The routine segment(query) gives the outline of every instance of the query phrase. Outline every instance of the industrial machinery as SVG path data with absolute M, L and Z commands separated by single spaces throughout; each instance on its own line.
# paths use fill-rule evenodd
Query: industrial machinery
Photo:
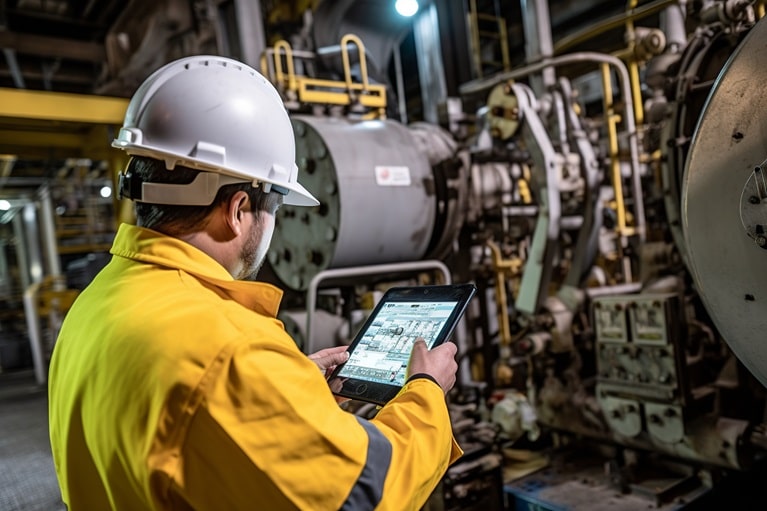
M 283 318 L 306 352 L 346 341 L 381 289 L 400 282 L 473 281 L 481 290 L 460 334 L 461 378 L 452 398 L 455 431 L 472 453 L 447 476 L 443 495 L 448 506 L 490 509 L 501 506 L 492 474 L 504 470 L 506 499 L 517 504 L 575 508 L 602 495 L 608 508 L 644 508 L 702 504 L 729 475 L 759 471 L 764 453 L 766 358 L 759 339 L 762 283 L 756 268 L 766 240 L 759 211 L 765 196 L 761 109 L 761 46 L 767 38 L 767 25 L 758 22 L 764 8 L 749 1 L 728 1 L 629 3 L 624 14 L 554 47 L 546 27 L 549 17 L 546 1 L 526 3 L 527 62 L 462 84 L 460 97 L 444 99 L 442 123 L 404 123 L 387 117 L 386 96 L 368 75 L 363 37 L 346 37 L 336 49 L 336 67 L 319 48 L 292 48 L 283 40 L 267 51 L 261 63 L 292 111 L 302 181 L 322 203 L 311 211 L 282 208 L 269 259 L 272 277 L 289 290 Z M 618 26 L 625 28 L 625 45 L 608 53 L 577 49 L 579 43 Z M 541 487 L 563 488 L 567 487 L 544 498 Z
M 263 277 L 286 289 L 280 317 L 304 352 L 347 343 L 385 287 L 407 283 L 474 282 L 479 290 L 455 336 L 460 358 L 459 381 L 449 397 L 454 430 L 467 455 L 449 470 L 432 503 L 436 509 L 710 509 L 723 503 L 756 507 L 767 446 L 767 352 L 761 339 L 765 277 L 757 270 L 767 244 L 762 205 L 767 197 L 764 75 L 767 31 L 764 2 L 751 0 L 631 0 L 595 20 L 576 18 L 599 10 L 600 2 L 524 1 L 513 14 L 522 19 L 522 35 L 513 26 L 506 2 L 429 2 L 413 24 L 394 23 L 382 14 L 384 2 L 343 0 L 291 3 L 292 9 L 267 1 L 274 19 L 294 15 L 260 56 L 216 26 L 245 9 L 256 19 L 258 2 L 188 3 L 176 0 L 145 6 L 145 19 L 129 31 L 127 18 L 113 27 L 101 91 L 115 94 L 141 83 L 143 73 L 186 47 L 193 52 L 225 52 L 228 43 L 275 84 L 293 120 L 300 181 L 322 204 L 313 208 L 281 208 Z M 449 64 L 463 81 L 450 92 L 441 78 Z M 462 67 L 440 52 L 446 47 L 472 61 Z M 348 410 L 368 417 L 377 410 L 351 401 Z M 403 61 L 401 47 L 411 43 L 417 66 Z M 154 50 L 159 41 L 170 42 L 165 53 Z M 240 32 L 256 29 L 238 18 Z M 553 10 L 566 4 L 573 18 Z M 567 33 L 553 39 L 554 26 Z M 418 83 L 416 94 L 405 83 Z

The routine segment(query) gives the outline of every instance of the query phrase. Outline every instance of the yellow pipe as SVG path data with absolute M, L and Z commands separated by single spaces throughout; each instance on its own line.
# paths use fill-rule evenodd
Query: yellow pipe
M 637 129 L 639 129 L 643 123 L 644 117 L 641 91 L 639 67 L 636 59 L 632 58 L 628 63 L 628 69 L 630 77 L 630 84 L 635 115 L 635 121 Z
M 521 200 L 525 204 L 532 204 L 532 195 L 529 184 L 531 180 L 531 173 L 529 168 L 527 165 L 523 165 L 522 170 L 522 177 L 518 180 L 517 184 Z
M 500 341 L 502 346 L 507 346 L 512 343 L 512 339 L 508 314 L 507 315 L 508 302 L 505 283 L 506 281 L 505 276 L 514 276 L 519 274 L 522 263 L 518 258 L 512 259 L 503 259 L 499 246 L 490 239 L 486 243 L 491 252 L 493 268 L 496 275 L 495 284 Z
M 616 230 L 620 236 L 626 234 L 626 216 L 622 185 L 622 178 L 618 156 L 618 149 L 617 124 L 618 116 L 614 113 L 613 94 L 610 78 L 611 78 L 608 64 L 604 63 L 600 65 L 604 98 L 604 110 L 605 120 L 607 124 L 608 136 L 610 165 L 616 204 L 617 224 Z
M 627 14 L 626 25 L 627 38 L 629 45 L 628 69 L 630 78 L 630 85 L 637 129 L 643 124 L 643 107 L 641 97 L 641 91 L 639 67 L 634 52 L 636 44 L 636 37 L 633 19 L 628 15 L 637 7 L 638 0 L 629 0 L 627 5 L 626 14 Z
M 497 303 L 497 313 L 499 325 L 500 341 L 502 346 L 508 346 L 511 342 L 510 324 L 507 312 L 507 298 L 505 286 L 503 263 L 499 247 L 492 241 L 488 239 L 487 244 L 491 251 L 494 270 L 496 274 L 495 283 Z

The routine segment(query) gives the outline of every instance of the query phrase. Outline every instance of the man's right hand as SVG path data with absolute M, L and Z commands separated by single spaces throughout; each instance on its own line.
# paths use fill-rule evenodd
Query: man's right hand
M 430 350 L 428 348 L 425 341 L 419 337 L 414 343 L 408 368 L 408 377 L 417 374 L 426 374 L 434 378 L 446 394 L 455 384 L 458 365 L 455 359 L 457 348 L 455 344 L 451 342 L 447 342 Z

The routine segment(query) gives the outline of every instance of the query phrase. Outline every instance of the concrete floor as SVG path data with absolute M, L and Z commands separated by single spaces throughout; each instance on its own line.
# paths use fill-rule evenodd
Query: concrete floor
M 67 511 L 61 500 L 51 455 L 48 434 L 46 389 L 35 383 L 33 371 L 24 371 L 0 373 L 0 511 Z M 733 476 L 722 481 L 700 502 L 690 502 L 688 506 L 679 506 L 692 511 L 707 511 L 711 509 L 764 509 L 767 498 L 767 460 L 763 460 L 755 470 Z M 576 506 L 571 509 L 593 509 L 590 504 L 583 508 Z M 648 509 L 657 507 L 649 504 Z
M 49 446 L 47 416 L 47 395 L 44 387 L 37 386 L 31 371 L 0 373 L 0 511 L 62 511 L 66 509 L 61 500 Z

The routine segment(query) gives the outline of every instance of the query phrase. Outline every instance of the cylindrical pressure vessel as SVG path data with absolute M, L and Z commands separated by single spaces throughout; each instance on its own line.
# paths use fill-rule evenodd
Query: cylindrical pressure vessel
M 287 287 L 305 291 L 312 277 L 324 269 L 418 260 L 425 255 L 434 231 L 437 212 L 434 177 L 427 157 L 419 148 L 408 128 L 395 121 L 387 120 L 353 121 L 345 118 L 292 116 L 296 142 L 296 160 L 299 167 L 299 181 L 322 203 L 314 208 L 285 206 L 277 213 L 277 223 L 269 254 L 269 262 L 276 275 Z

